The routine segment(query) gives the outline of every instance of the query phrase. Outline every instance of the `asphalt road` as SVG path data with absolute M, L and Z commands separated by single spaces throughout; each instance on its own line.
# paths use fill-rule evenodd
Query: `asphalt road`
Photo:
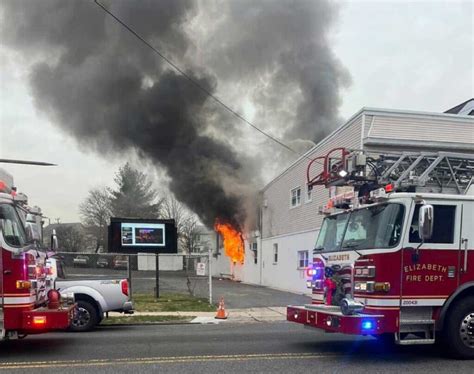
M 244 284 L 226 279 L 213 278 L 213 299 L 216 303 L 222 295 L 225 299 L 226 308 L 240 308 L 271 307 L 291 305 L 303 305 L 311 302 L 310 297 L 295 294 L 276 290 L 265 287 Z M 170 272 L 172 271 L 160 271 L 160 293 L 181 293 L 188 294 L 187 280 L 186 273 L 182 271 Z M 127 278 L 126 271 L 109 269 L 79 268 L 67 268 L 67 277 L 71 279 L 82 279 Z M 134 271 L 132 274 L 132 286 L 133 292 L 154 294 L 155 285 L 155 271 Z M 209 296 L 208 277 L 197 277 L 193 275 L 190 278 L 191 286 L 196 296 L 206 298 Z
M 432 346 L 388 347 L 369 337 L 356 337 L 328 334 L 313 330 L 307 330 L 295 323 L 268 323 L 203 325 L 171 325 L 103 327 L 93 332 L 80 334 L 60 333 L 32 336 L 20 341 L 0 342 L 0 372 L 25 373 L 125 373 L 241 373 L 245 372 L 290 373 L 385 373 L 471 373 L 474 366 L 472 361 L 457 361 L 446 358 Z

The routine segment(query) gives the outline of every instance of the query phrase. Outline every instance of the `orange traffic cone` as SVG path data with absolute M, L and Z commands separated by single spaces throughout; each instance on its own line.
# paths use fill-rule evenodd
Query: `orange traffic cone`
M 215 318 L 216 319 L 227 319 L 227 315 L 225 311 L 224 297 L 221 297 L 217 311 Z

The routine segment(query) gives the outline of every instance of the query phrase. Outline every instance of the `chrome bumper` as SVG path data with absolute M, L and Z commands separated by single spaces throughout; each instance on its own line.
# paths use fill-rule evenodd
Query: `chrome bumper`
M 134 310 L 133 306 L 133 302 L 131 301 L 126 301 L 123 305 L 122 310 L 125 312 L 129 312 Z

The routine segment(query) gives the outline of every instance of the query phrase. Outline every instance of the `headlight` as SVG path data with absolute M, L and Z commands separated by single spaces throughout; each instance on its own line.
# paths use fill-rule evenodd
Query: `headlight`
M 390 289 L 390 283 L 388 282 L 379 282 L 369 281 L 367 282 L 355 282 L 354 285 L 354 291 L 370 293 L 377 292 L 388 292 Z
M 375 276 L 375 266 L 356 266 L 354 269 L 354 277 L 370 278 L 374 278 Z

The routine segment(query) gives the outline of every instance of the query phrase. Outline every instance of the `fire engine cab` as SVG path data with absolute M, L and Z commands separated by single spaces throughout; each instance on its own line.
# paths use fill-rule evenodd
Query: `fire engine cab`
M 330 201 L 320 211 L 325 215 L 313 253 L 313 261 L 307 270 L 307 287 L 312 289 L 312 305 L 287 306 L 287 320 L 331 332 L 361 335 L 370 335 L 404 345 L 442 343 L 455 357 L 474 359 L 474 155 L 438 152 L 436 153 L 370 154 L 364 151 L 355 151 L 339 148 L 311 161 L 307 171 L 308 187 L 323 185 L 330 189 Z
M 26 195 L 16 192 L 12 176 L 0 167 L 0 339 L 22 338 L 29 334 L 35 334 L 68 328 L 74 312 L 74 298 L 72 294 L 62 295 L 55 289 L 46 264 L 47 252 L 42 245 L 42 215 L 40 207 L 29 207 Z M 52 241 L 54 250 L 57 239 L 53 236 Z

